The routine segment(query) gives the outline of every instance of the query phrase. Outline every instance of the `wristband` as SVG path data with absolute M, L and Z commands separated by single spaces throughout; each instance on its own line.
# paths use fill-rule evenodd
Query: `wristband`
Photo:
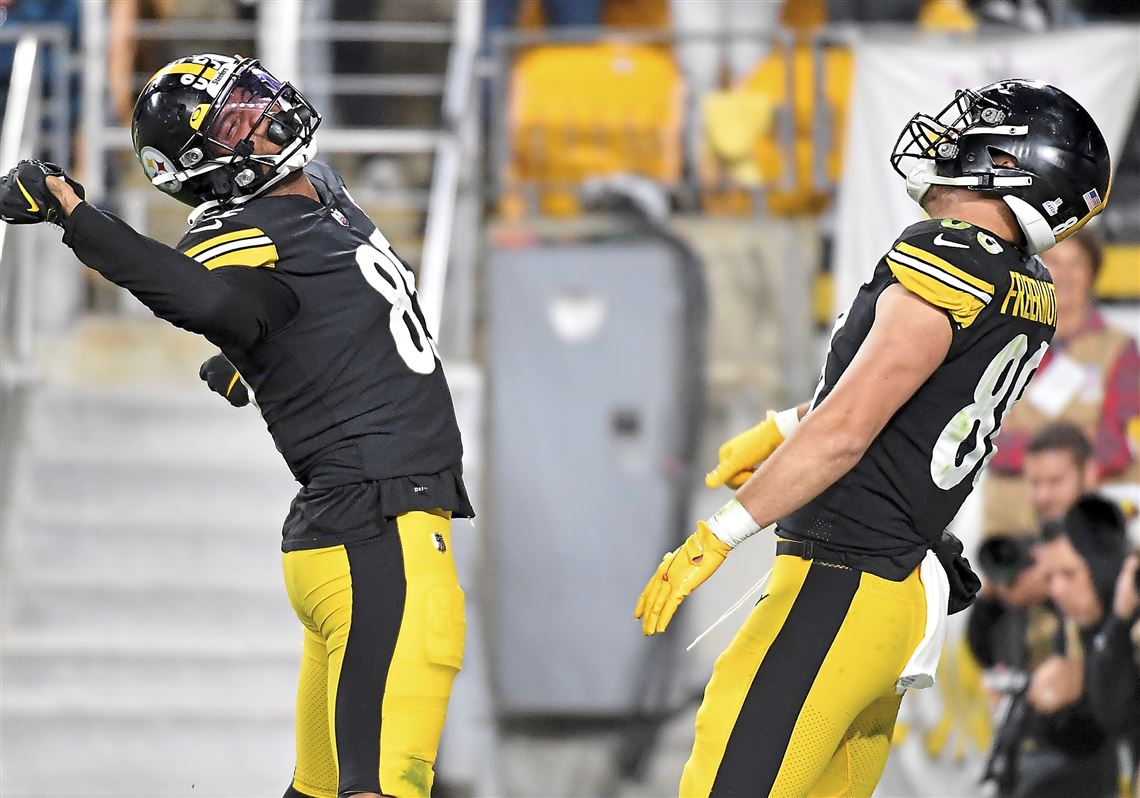
M 734 548 L 737 544 L 756 533 L 762 528 L 737 499 L 733 498 L 707 521 L 708 526 L 715 536 L 730 547 Z
M 800 420 L 797 407 L 793 407 L 786 410 L 781 411 L 775 414 L 773 419 L 781 435 L 786 441 L 791 436 L 800 424 Z

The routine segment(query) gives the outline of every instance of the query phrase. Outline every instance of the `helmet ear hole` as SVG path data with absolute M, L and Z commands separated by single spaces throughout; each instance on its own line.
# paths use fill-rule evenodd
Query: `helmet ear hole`
M 1018 162 L 1015 156 L 1001 149 L 988 145 L 987 149 L 994 167 L 1014 169 L 1018 168 Z

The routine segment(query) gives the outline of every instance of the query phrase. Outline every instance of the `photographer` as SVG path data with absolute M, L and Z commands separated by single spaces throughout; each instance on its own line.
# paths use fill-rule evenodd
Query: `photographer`
M 988 537 L 980 546 L 978 560 L 986 584 L 970 614 L 966 635 L 972 652 L 983 668 L 1031 672 L 1053 652 L 1053 639 L 1060 627 L 1058 616 L 1047 602 L 1047 588 L 1042 570 L 1036 565 L 1033 555 L 1036 535 L 1008 532 Z M 1096 472 L 1092 446 L 1080 429 L 1071 424 L 1057 423 L 1042 428 L 1027 444 L 1024 461 L 1025 477 L 1039 527 L 1047 521 L 1062 517 L 1080 496 L 1096 488 Z
M 1052 651 L 1053 639 L 1059 627 L 1058 615 L 1047 604 L 1047 587 L 1043 572 L 1033 558 L 1033 548 L 1037 540 L 1027 535 L 996 535 L 984 542 L 979 550 L 978 563 L 986 584 L 970 613 L 966 630 L 967 641 L 974 656 L 985 669 L 1000 669 L 1029 672 L 1038 666 Z
M 1041 562 L 1039 539 L 1027 534 L 993 535 L 981 545 L 978 560 L 987 583 L 968 620 L 967 640 L 976 658 L 990 673 L 990 683 L 1002 696 L 994 742 L 986 777 L 1004 796 L 1100 795 L 1112 787 L 1116 771 L 1114 753 L 1101 724 L 1095 720 L 1085 695 L 1085 671 L 1075 626 L 1066 638 L 1059 612 L 1049 601 L 1047 573 Z M 1097 481 L 1091 445 L 1079 429 L 1069 424 L 1054 424 L 1041 429 L 1026 446 L 1025 473 L 1038 523 L 1057 522 Z
M 1111 612 L 1095 635 L 1087 660 L 1088 671 L 1087 682 L 1091 705 L 1098 718 L 1111 730 L 1119 732 L 1128 751 L 1133 774 L 1133 790 L 1140 797 L 1140 677 L 1140 553 L 1134 552 L 1125 561 L 1115 585 Z
M 1124 523 L 1117 505 L 1099 497 L 1087 496 L 1079 500 L 1062 518 L 1047 523 L 1035 555 L 1045 574 L 1049 597 L 1064 619 L 1057 655 L 1049 658 L 1033 675 L 1025 698 L 1035 711 L 1047 721 L 1044 731 L 1055 747 L 1064 753 L 1067 762 L 1061 776 L 1036 791 L 1022 794 L 1116 795 L 1117 778 L 1116 742 L 1136 725 L 1135 669 L 1122 685 L 1108 681 L 1127 678 L 1129 652 L 1125 649 L 1125 665 L 1120 662 L 1119 641 L 1101 646 L 1097 642 L 1102 631 L 1112 631 L 1116 589 L 1124 560 Z M 1044 764 L 1057 765 L 1050 757 L 1041 762 L 1041 752 L 1023 753 L 1019 771 L 1027 776 Z M 1123 666 L 1124 676 L 1116 672 Z

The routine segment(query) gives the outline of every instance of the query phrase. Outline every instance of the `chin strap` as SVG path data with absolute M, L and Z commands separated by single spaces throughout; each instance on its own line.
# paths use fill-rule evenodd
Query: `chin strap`
M 1026 239 L 1026 249 L 1029 254 L 1040 254 L 1056 244 L 1056 237 L 1042 214 L 1021 198 L 1006 194 L 1001 197 L 1012 212 Z M 955 178 L 937 175 L 935 163 L 929 160 L 922 160 L 907 174 L 906 187 L 908 195 L 920 205 L 932 185 L 942 185 L 970 187 L 979 185 L 982 181 L 981 176 L 971 175 Z M 1007 188 L 1032 185 L 1032 178 L 1028 176 L 1015 177 L 994 177 L 992 188 Z
M 273 159 L 272 167 L 275 172 L 275 176 L 252 193 L 238 196 L 225 200 L 210 200 L 196 207 L 187 218 L 188 225 L 193 226 L 206 213 L 221 206 L 234 207 L 242 205 L 263 193 L 295 172 L 302 169 L 311 162 L 317 151 L 315 142 L 311 142 L 286 155 L 258 156 L 267 159 Z

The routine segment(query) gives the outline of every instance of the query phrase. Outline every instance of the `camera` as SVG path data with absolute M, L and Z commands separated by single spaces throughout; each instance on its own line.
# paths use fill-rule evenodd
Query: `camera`
M 978 553 L 979 568 L 988 580 L 1005 585 L 1012 583 L 1025 568 L 1033 563 L 1031 548 L 1038 540 L 1034 537 L 1023 535 L 999 534 L 989 538 L 980 545 Z

